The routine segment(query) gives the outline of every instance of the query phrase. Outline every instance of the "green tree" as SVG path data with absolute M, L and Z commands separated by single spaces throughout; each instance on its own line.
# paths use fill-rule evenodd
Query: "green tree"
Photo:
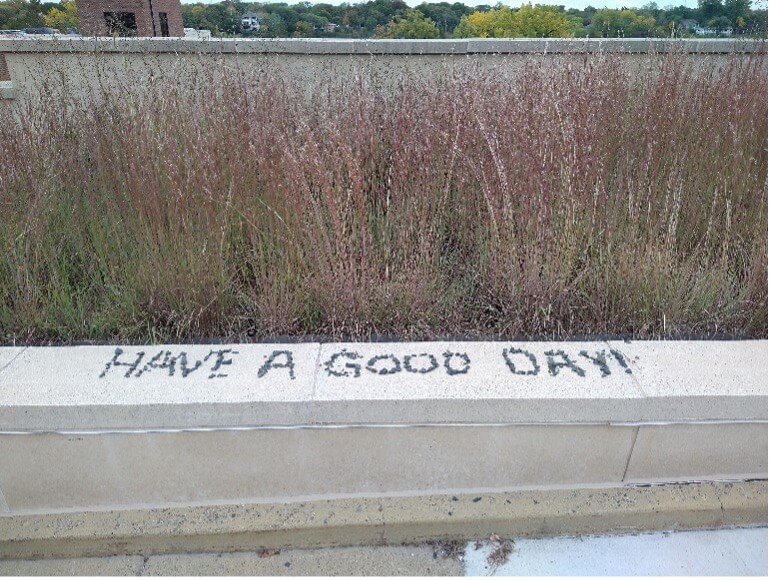
M 768 34 L 768 14 L 767 10 L 753 10 L 744 18 L 745 24 L 744 29 L 744 33 L 748 34 L 754 37 L 763 38 L 767 38 Z
M 44 17 L 45 26 L 57 29 L 64 33 L 69 29 L 78 29 L 80 25 L 75 3 L 75 0 L 62 0 L 61 9 L 54 7 L 49 10 Z
M 531 38 L 563 38 L 572 37 L 578 32 L 582 30 L 582 22 L 568 18 L 559 7 L 526 4 L 514 13 L 514 20 L 518 37 Z
M 198 29 L 202 28 L 202 22 L 205 11 L 205 5 L 201 4 L 182 4 L 182 12 L 183 26 L 187 28 L 193 28 Z
M 320 3 L 312 6 L 310 10 L 316 15 L 327 19 L 327 21 L 337 20 L 337 19 L 341 18 L 340 9 L 330 4 L 324 3 Z
M 702 23 L 712 19 L 718 16 L 724 15 L 724 7 L 721 0 L 698 0 L 698 8 L 700 19 Z
M 456 38 L 475 37 L 506 38 L 525 37 L 532 38 L 555 37 L 571 37 L 582 30 L 582 23 L 579 18 L 569 17 L 564 13 L 560 7 L 525 4 L 516 11 L 504 5 L 499 5 L 495 8 L 486 12 L 477 11 L 463 18 L 453 34 Z
M 282 18 L 279 14 L 274 12 L 268 15 L 264 22 L 265 30 L 265 35 L 272 37 L 284 37 L 288 36 L 288 32 L 287 27 Z
M 379 30 L 379 36 L 383 38 L 431 39 L 438 38 L 442 35 L 434 21 L 424 16 L 420 11 L 413 9 L 406 9 L 403 16 L 398 16 L 389 22 L 386 28 Z
M 583 14 L 584 14 L 583 23 L 584 26 L 590 26 L 592 20 L 597 10 L 597 9 L 589 5 L 584 9 Z
M 596 11 L 592 19 L 589 32 L 592 37 L 622 37 L 629 38 L 648 37 L 653 34 L 656 24 L 655 19 L 649 16 L 638 15 L 632 10 L 601 9 Z
M 510 7 L 503 5 L 499 5 L 495 8 L 487 11 L 480 11 L 478 10 L 463 18 L 459 26 L 460 30 L 456 37 L 471 37 L 494 38 L 517 37 L 517 27 L 514 18 L 514 12 Z
M 458 25 L 462 17 L 472 13 L 472 9 L 461 3 L 457 2 L 453 4 L 446 2 L 428 3 L 424 2 L 416 7 L 424 16 L 434 21 L 441 32 L 443 36 L 448 36 Z
M 295 30 L 293 36 L 296 37 L 308 37 L 312 36 L 313 32 L 313 25 L 308 22 L 304 20 L 298 20 L 294 28 Z
M 44 21 L 43 16 L 48 9 L 43 6 L 39 0 L 10 0 L 0 5 L 0 28 L 5 29 L 21 29 L 29 27 L 39 27 L 44 26 Z
M 452 36 L 454 38 L 469 38 L 480 37 L 481 33 L 475 25 L 468 20 L 468 16 L 463 16 L 458 24 L 453 31 Z
M 362 36 L 368 36 L 373 34 L 378 26 L 386 27 L 389 23 L 397 17 L 401 17 L 408 8 L 407 4 L 401 0 L 371 0 L 367 2 L 350 6 L 346 10 L 350 26 L 358 29 L 358 34 Z
M 745 24 L 745 19 L 751 12 L 751 0 L 724 0 L 724 16 L 728 18 L 732 25 L 738 25 L 738 19 L 742 17 L 744 26 Z
M 300 11 L 285 4 L 276 4 L 274 10 L 281 18 L 288 32 L 296 29 L 296 26 L 300 19 Z M 298 8 L 302 9 L 301 4 Z
M 240 31 L 240 13 L 233 4 L 222 2 L 222 3 L 206 5 L 203 10 L 200 21 L 200 27 L 211 30 L 215 36 L 231 35 Z
M 718 16 L 708 21 L 707 26 L 714 29 L 718 32 L 721 32 L 731 27 L 732 25 L 730 19 L 725 16 Z

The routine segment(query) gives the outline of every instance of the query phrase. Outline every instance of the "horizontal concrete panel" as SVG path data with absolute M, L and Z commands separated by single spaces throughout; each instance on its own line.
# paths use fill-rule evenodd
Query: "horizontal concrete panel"
M 708 424 L 644 426 L 639 428 L 625 479 L 626 482 L 651 482 L 697 480 L 767 478 L 768 436 L 767 423 L 727 424 Z
M 356 54 L 385 54 L 418 55 L 443 54 L 447 55 L 468 53 L 468 41 L 464 40 L 434 39 L 417 39 L 413 40 L 397 39 L 362 39 L 353 43 L 352 52 Z
M 207 40 L 184 38 L 61 38 L 40 38 L 0 39 L 0 52 L 124 52 L 159 53 L 163 52 L 184 53 L 279 53 L 316 54 L 441 54 L 524 53 L 539 54 L 573 52 L 586 53 L 613 51 L 644 54 L 652 50 L 698 53 L 763 52 L 767 50 L 762 42 L 730 39 L 554 39 L 437 39 L 433 40 L 385 39 L 236 39 L 214 38 Z
M 61 576 L 65 577 L 84 576 L 140 576 L 144 566 L 144 558 L 140 556 L 111 556 L 102 558 L 79 558 L 54 560 L 50 559 L 28 560 L 0 560 L 0 576 Z
M 642 416 L 642 421 L 735 420 L 767 420 L 768 370 L 768 344 L 766 340 L 748 341 L 653 341 L 609 342 L 611 348 L 623 353 L 630 363 L 634 376 L 645 395 Z
M 767 341 L 736 342 L 509 342 L 342 343 L 44 347 L 0 347 L 0 432 L 229 428 L 234 427 L 334 425 L 633 423 L 767 420 Z
M 641 418 L 641 393 L 625 361 L 617 359 L 605 343 L 548 343 L 454 342 L 450 343 L 335 343 L 322 345 L 315 396 L 314 421 L 318 423 L 373 423 L 377 424 L 467 422 L 494 423 L 519 422 L 606 422 L 635 421 Z
M 674 530 L 767 524 L 767 481 L 717 482 L 647 486 L 611 486 L 458 492 L 441 495 L 404 495 L 308 500 L 292 503 L 259 503 L 27 514 L 0 517 L 0 558 L 39 558 L 172 553 L 207 552 L 349 545 L 418 543 L 430 540 L 489 536 L 492 530 L 502 537 L 534 537 L 637 532 L 647 530 Z
M 263 400 L 232 403 L 209 402 L 197 403 L 170 403 L 83 405 L 23 406 L 0 407 L 0 432 L 57 432 L 78 433 L 82 432 L 205 429 L 251 427 L 260 425 L 281 426 L 309 425 L 311 421 L 311 405 L 309 401 L 273 401 Z
M 17 356 L 1 375 L 4 388 L 0 390 L 0 430 L 57 430 L 166 428 L 253 425 L 309 424 L 318 344 L 293 344 L 290 351 L 278 345 L 242 344 L 238 345 L 203 345 L 32 347 Z M 0 357 L 6 351 L 0 347 Z
M 714 53 L 762 51 L 758 43 L 741 41 L 733 39 L 674 39 L 626 38 L 594 38 L 552 39 L 520 38 L 514 39 L 476 38 L 467 40 L 467 53 L 512 53 L 535 54 L 616 52 L 632 54 L 645 54 L 651 51 L 679 51 L 704 54 Z
M 396 492 L 430 493 L 451 490 L 529 486 L 608 484 L 621 482 L 633 440 L 634 428 L 601 426 L 544 426 L 470 427 L 446 427 L 272 429 L 236 431 L 73 435 L 45 434 L 0 436 L 0 455 L 3 459 L 0 484 L 11 512 L 188 504 L 197 504 L 215 501 L 288 500 L 298 497 L 378 494 Z
M 277 551 L 273 557 L 261 553 L 247 552 L 161 555 L 149 557 L 142 574 L 148 576 L 352 576 L 462 576 L 462 567 L 458 558 L 436 557 L 436 549 L 428 545 L 418 546 L 406 546 L 348 547 L 329 550 L 316 550 Z

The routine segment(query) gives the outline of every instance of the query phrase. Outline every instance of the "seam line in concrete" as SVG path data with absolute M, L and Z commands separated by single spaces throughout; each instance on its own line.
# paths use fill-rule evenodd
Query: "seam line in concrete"
M 733 536 L 729 536 L 725 539 L 732 549 L 732 553 L 738 561 L 742 569 L 740 570 L 741 575 L 746 576 L 752 576 L 752 571 L 751 567 L 747 561 L 745 560 L 739 545 L 737 545 Z M 721 505 L 721 498 L 719 493 L 717 493 L 717 497 L 718 495 Z M 724 511 L 723 505 L 721 510 Z
M 322 345 L 318 343 L 314 370 L 313 375 L 313 379 L 311 391 L 311 402 L 310 422 L 312 425 L 316 425 L 317 409 L 317 403 L 316 398 L 318 379 L 319 381 L 320 363 Z
M 11 512 L 10 508 L 4 495 L 1 488 L 0 489 L 0 513 L 6 514 L 10 514 Z
M 569 483 L 532 486 L 526 485 L 501 487 L 448 488 L 426 492 L 422 490 L 408 490 L 383 492 L 300 495 L 282 499 L 273 497 L 245 497 L 227 500 L 223 499 L 197 500 L 193 502 L 164 502 L 162 506 L 150 504 L 116 504 L 108 507 L 96 506 L 91 508 L 75 507 L 48 509 L 20 509 L 8 514 L 0 515 L 0 523 L 18 518 L 26 518 L 66 516 L 83 513 L 94 514 L 104 514 L 107 508 L 111 514 L 118 515 L 122 513 L 136 511 L 161 512 L 165 510 L 188 509 L 215 509 L 220 508 L 250 506 L 255 508 L 277 506 L 283 508 L 314 502 L 327 504 L 340 501 L 378 502 L 378 506 L 387 501 L 402 500 L 409 501 L 427 497 L 449 498 L 453 496 L 471 497 L 489 494 L 518 494 L 552 492 L 586 492 L 620 490 L 639 491 L 676 486 L 682 487 L 745 484 L 766 484 L 768 480 L 764 477 L 718 477 L 711 479 L 676 479 L 661 481 L 657 480 L 646 482 L 597 482 L 578 484 Z
M 636 372 L 630 372 L 629 375 L 633 383 L 638 389 L 642 395 L 643 400 L 646 400 L 650 398 L 649 394 L 645 391 L 641 383 L 637 377 Z M 618 348 L 614 349 L 621 354 L 628 362 L 629 370 L 633 364 L 631 357 L 627 355 Z M 613 347 L 608 340 L 603 342 L 607 345 L 607 348 L 611 351 Z
M 269 430 L 343 429 L 374 429 L 456 427 L 474 428 L 483 427 L 495 428 L 508 427 L 600 427 L 637 428 L 645 426 L 733 425 L 737 424 L 766 425 L 766 420 L 700 420 L 698 421 L 637 422 L 532 422 L 510 423 L 427 423 L 405 424 L 338 424 L 330 425 L 322 424 L 210 427 L 160 428 L 136 429 L 69 430 L 0 430 L 0 436 L 9 435 L 34 435 L 39 434 L 72 435 L 140 434 L 200 432 L 227 432 Z
M 682 486 L 706 484 L 717 483 L 726 484 L 764 482 L 769 480 L 765 477 L 718 477 L 707 479 L 703 478 L 693 479 L 674 479 L 662 481 L 638 481 L 621 482 L 622 488 L 651 488 L 669 485 L 678 485 Z
M 623 475 L 622 476 L 621 481 L 625 483 L 627 475 L 630 462 L 632 458 L 636 443 L 640 427 L 638 425 L 634 432 L 633 437 L 628 456 L 625 466 Z
M 147 567 L 150 557 L 151 556 L 145 555 L 144 555 L 141 562 L 138 567 L 136 575 L 140 577 L 146 575 Z
M 0 368 L 0 373 L 1 373 L 6 369 L 19 357 L 30 347 L 24 346 L 22 350 L 17 353 L 13 358 Z

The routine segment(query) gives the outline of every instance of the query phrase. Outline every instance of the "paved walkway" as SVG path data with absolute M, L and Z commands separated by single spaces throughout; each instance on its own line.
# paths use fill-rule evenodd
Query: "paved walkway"
M 407 575 L 411 576 L 438 575 L 494 576 L 539 575 L 751 575 L 766 576 L 768 571 L 767 528 L 744 529 L 530 540 L 507 540 L 496 537 L 466 544 L 439 543 L 419 546 L 389 546 L 231 553 L 227 554 L 179 554 L 144 557 L 126 556 L 48 560 L 0 561 L 0 575 L 94 575 L 148 576 L 159 575 L 262 575 L 277 576 L 330 575 Z
M 666 533 L 652 533 L 635 535 L 545 539 L 537 540 L 518 540 L 509 545 L 502 542 L 488 543 L 476 551 L 472 545 L 466 550 L 464 573 L 471 576 L 558 576 L 562 575 L 581 576 L 680 576 L 685 575 L 708 576 L 768 576 L 768 528 L 744 529 Z M 494 557 L 507 551 L 506 545 L 512 549 L 505 561 Z

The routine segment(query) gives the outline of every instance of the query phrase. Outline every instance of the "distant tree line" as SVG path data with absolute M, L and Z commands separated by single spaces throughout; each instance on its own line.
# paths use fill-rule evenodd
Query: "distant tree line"
M 252 3 L 227 0 L 216 4 L 183 4 L 183 20 L 186 27 L 210 29 L 214 35 L 229 35 L 261 37 L 433 38 L 494 37 L 651 37 L 693 36 L 693 23 L 718 30 L 730 29 L 737 35 L 767 36 L 767 10 L 751 8 L 751 0 L 700 0 L 697 9 L 683 6 L 661 8 L 653 1 L 637 9 L 597 9 L 590 6 L 582 10 L 553 6 L 525 4 L 519 8 L 511 8 L 502 4 L 469 6 L 459 2 L 423 3 L 412 9 L 402 0 L 370 0 L 365 2 L 335 6 L 325 3 Z M 261 16 L 260 30 L 241 30 L 240 16 L 247 12 L 255 12 Z
M 59 2 L 42 2 L 38 0 L 0 0 L 0 30 L 21 30 L 29 28 L 37 28 L 46 27 L 65 32 L 79 28 L 79 21 L 76 10 L 75 0 L 63 0 Z
M 519 8 L 511 8 L 502 4 L 469 6 L 460 2 L 423 3 L 412 10 L 403 0 L 376 0 L 336 6 L 326 3 L 301 2 L 296 4 L 226 1 L 211 4 L 195 3 L 182 4 L 184 27 L 210 30 L 216 36 L 273 37 L 420 38 L 509 37 L 684 37 L 693 35 L 693 23 L 718 31 L 730 29 L 734 35 L 767 36 L 767 10 L 752 9 L 751 0 L 699 0 L 697 9 L 683 6 L 661 8 L 653 1 L 637 9 L 597 9 L 589 6 L 582 10 L 553 6 L 525 4 Z M 0 29 L 20 29 L 46 26 L 64 31 L 79 27 L 74 0 L 43 2 L 36 0 L 0 0 Z M 241 16 L 247 12 L 256 12 L 261 20 L 259 30 L 246 30 L 241 27 Z

